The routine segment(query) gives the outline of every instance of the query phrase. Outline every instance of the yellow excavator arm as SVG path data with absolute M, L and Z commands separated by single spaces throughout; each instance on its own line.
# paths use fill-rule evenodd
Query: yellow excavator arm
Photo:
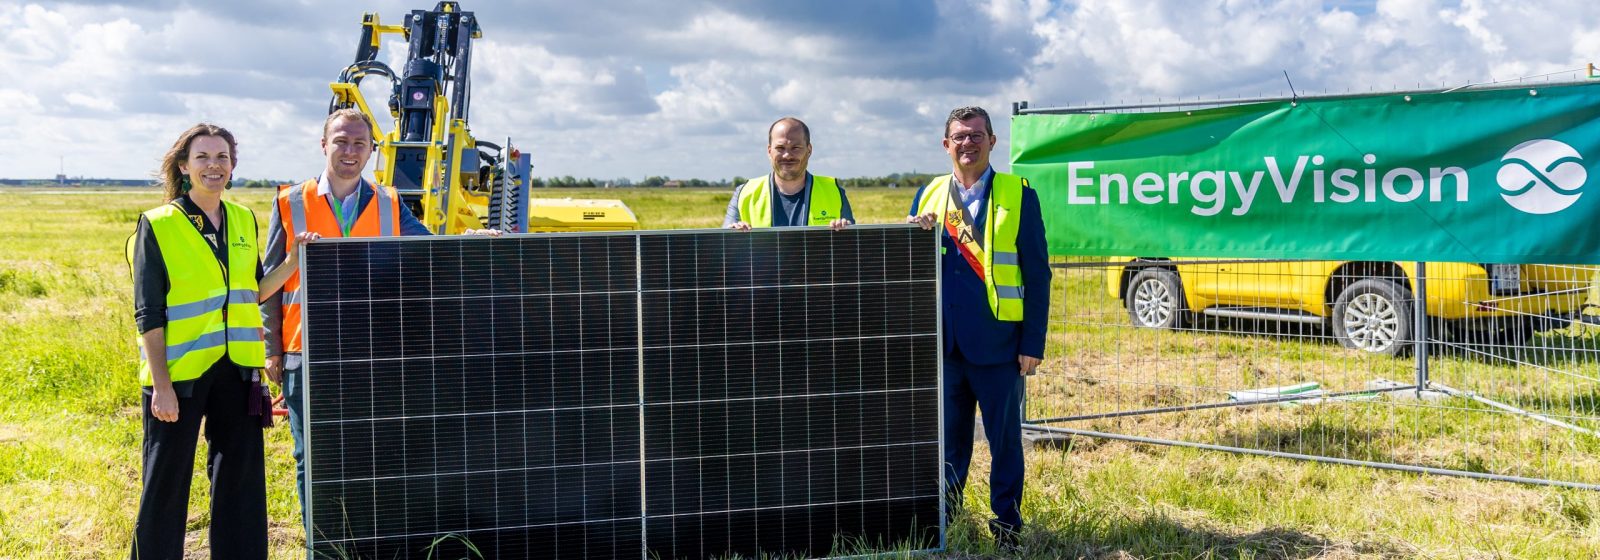
M 412 10 L 400 25 L 383 25 L 375 12 L 364 15 L 355 61 L 330 85 L 333 95 L 329 111 L 353 107 L 366 115 L 374 133 L 378 158 L 375 181 L 393 188 L 427 228 L 437 234 L 458 234 L 470 229 L 493 228 L 508 232 L 637 229 L 638 221 L 620 201 L 584 201 L 592 209 L 573 213 L 569 202 L 557 203 L 531 198 L 531 157 L 506 141 L 503 146 L 475 139 L 469 125 L 471 56 L 473 43 L 482 33 L 474 13 L 462 11 L 456 2 L 442 1 L 432 10 Z M 382 126 L 358 86 L 363 78 L 374 75 L 387 78 L 393 86 L 388 100 L 389 126 Z M 403 36 L 408 45 L 408 57 L 399 73 L 377 59 L 385 35 Z M 537 229 L 530 229 L 530 223 L 541 224 Z

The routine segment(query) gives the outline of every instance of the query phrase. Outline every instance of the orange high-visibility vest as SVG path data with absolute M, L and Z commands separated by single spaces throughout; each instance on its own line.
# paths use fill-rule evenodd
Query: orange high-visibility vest
M 300 233 L 315 232 L 326 238 L 344 237 L 338 219 L 325 197 L 317 195 L 319 180 L 312 179 L 298 185 L 280 188 L 276 201 L 283 229 L 291 240 Z M 399 235 L 400 200 L 393 188 L 385 186 L 373 186 L 363 181 L 359 188 L 375 189 L 372 200 L 360 213 L 350 229 L 350 237 L 383 237 Z M 283 285 L 281 331 L 285 352 L 302 352 L 302 305 L 304 298 L 298 269 Z

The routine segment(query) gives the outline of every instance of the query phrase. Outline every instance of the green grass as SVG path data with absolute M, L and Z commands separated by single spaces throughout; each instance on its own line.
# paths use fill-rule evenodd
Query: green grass
M 1062 447 L 1038 446 L 1027 451 L 1029 474 L 1024 510 L 1032 525 L 1024 536 L 1031 557 L 1156 558 L 1591 558 L 1600 547 L 1600 495 L 1590 492 L 1427 476 L 1072 437 Z M 0 558 L 125 558 L 139 486 L 140 433 L 129 277 L 121 249 L 139 211 L 159 202 L 153 190 L 81 196 L 0 189 L 0 221 L 9 227 L 0 240 Z M 1058 271 L 1050 359 L 1034 384 L 1029 413 L 1033 416 L 1216 399 L 1211 388 L 1275 385 L 1308 378 L 1341 388 L 1377 377 L 1405 380 L 1411 374 L 1408 361 L 1355 355 L 1323 340 L 1299 336 L 1161 332 L 1128 329 L 1125 314 L 1104 292 L 1095 273 Z M 1395 460 L 1483 471 L 1600 481 L 1596 442 L 1521 420 L 1486 414 L 1471 406 L 1421 407 L 1389 401 L 1249 409 L 1086 423 L 1080 427 L 1377 460 Z M 1436 361 L 1436 377 L 1549 411 L 1594 410 L 1595 392 L 1588 383 L 1547 383 L 1540 369 L 1448 355 Z M 541 190 L 540 195 L 623 199 L 649 228 L 716 227 L 728 197 L 724 190 Z M 301 542 L 287 430 L 279 426 L 267 435 L 270 535 L 274 558 L 297 558 Z M 949 558 L 993 555 L 984 524 L 987 507 L 986 462 L 980 446 L 963 514 L 951 526 Z M 856 215 L 862 223 L 899 222 L 914 190 L 851 190 Z M 191 497 L 190 550 L 204 551 L 206 481 L 197 475 Z M 228 195 L 267 214 L 266 191 L 234 191 Z M 1547 346 L 1588 345 L 1575 333 L 1540 337 Z M 1556 355 L 1547 366 L 1595 368 Z

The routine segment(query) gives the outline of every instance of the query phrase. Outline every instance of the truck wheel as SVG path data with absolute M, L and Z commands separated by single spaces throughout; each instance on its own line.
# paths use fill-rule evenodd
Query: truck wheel
M 1129 282 L 1125 296 L 1126 305 L 1133 323 L 1136 327 L 1177 329 L 1186 326 L 1189 314 L 1180 278 L 1175 272 L 1162 269 L 1145 269 L 1138 272 Z
M 1354 283 L 1345 288 L 1336 299 L 1332 319 L 1333 333 L 1343 346 L 1373 353 L 1392 356 L 1402 355 L 1411 349 L 1412 309 L 1412 294 L 1405 286 L 1389 280 L 1365 279 Z

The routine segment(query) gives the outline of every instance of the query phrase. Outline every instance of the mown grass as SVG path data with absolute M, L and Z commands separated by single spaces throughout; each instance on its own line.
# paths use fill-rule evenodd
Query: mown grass
M 1073 437 L 1060 446 L 1039 446 L 1027 451 L 1029 474 L 1025 504 L 1027 557 L 1160 558 L 1592 558 L 1600 547 L 1600 497 L 1591 492 L 1408 474 Z M 9 226 L 0 240 L 0 558 L 125 558 L 138 491 L 140 434 L 129 279 L 121 248 L 139 211 L 158 202 L 153 190 L 84 195 L 0 190 L 0 222 Z M 1246 388 L 1314 379 L 1339 389 L 1382 377 L 1403 381 L 1412 373 L 1408 361 L 1356 355 L 1315 337 L 1130 330 L 1117 302 L 1105 297 L 1094 274 L 1058 271 L 1050 359 L 1030 390 L 1030 416 L 1215 400 L 1217 387 Z M 1476 406 L 1384 402 L 1281 406 L 1085 423 L 1079 427 L 1294 451 L 1600 482 L 1595 442 L 1538 424 L 1479 412 Z M 1541 369 L 1448 355 L 1438 361 L 1438 376 L 1552 411 L 1593 409 L 1593 386 L 1542 382 Z M 716 227 L 729 194 L 719 190 L 641 190 L 541 191 L 576 198 L 623 198 L 648 228 Z M 279 427 L 267 436 L 272 558 L 297 558 L 301 543 L 287 430 Z M 950 526 L 948 558 L 993 556 L 984 525 L 988 491 L 981 447 L 962 515 Z M 859 222 L 899 222 L 912 190 L 851 190 Z M 206 481 L 197 475 L 190 505 L 191 550 L 204 556 Z M 228 195 L 265 213 L 269 192 L 235 191 Z M 1565 344 L 1565 335 L 1544 335 L 1546 346 Z

